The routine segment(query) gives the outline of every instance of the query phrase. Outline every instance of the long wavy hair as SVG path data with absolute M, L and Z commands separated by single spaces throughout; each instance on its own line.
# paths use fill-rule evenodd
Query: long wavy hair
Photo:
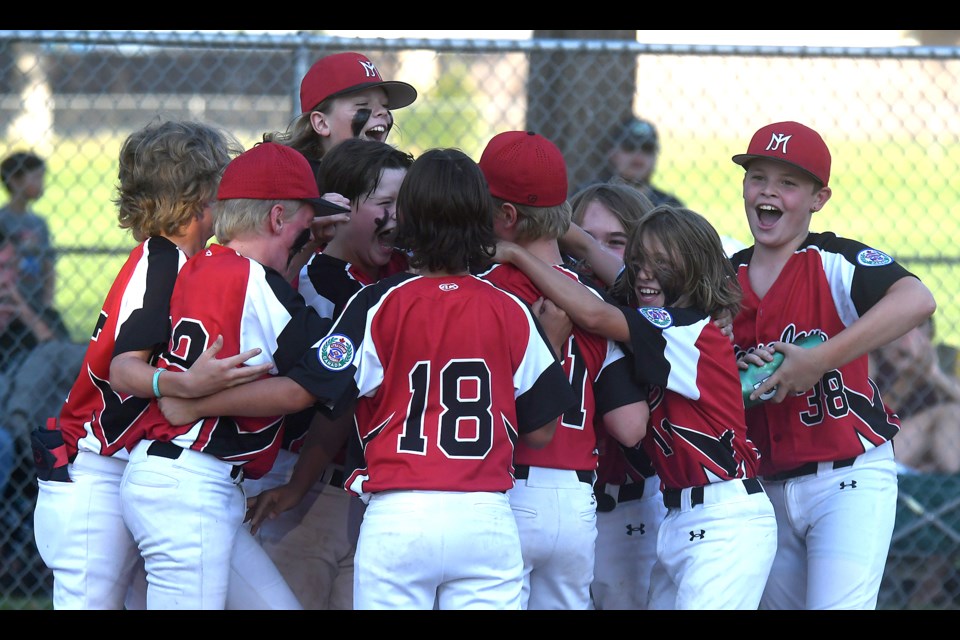
M 649 263 L 655 272 L 668 306 L 688 306 L 697 308 L 715 317 L 726 310 L 735 316 L 741 306 L 742 292 L 733 267 L 723 248 L 722 242 L 715 228 L 701 215 L 689 209 L 661 204 L 649 212 L 638 222 L 629 238 L 624 257 L 625 271 L 614 287 L 613 294 L 619 300 L 634 307 L 638 303 L 635 291 L 638 273 L 642 265 Z M 658 240 L 666 256 L 646 255 L 652 239 Z
M 118 208 L 118 223 L 121 228 L 130 229 L 137 242 L 158 235 L 174 236 L 199 215 L 207 204 L 215 199 L 222 174 L 230 160 L 244 150 L 239 142 L 226 131 L 200 122 L 155 120 L 130 135 L 122 145 L 119 156 L 118 184 L 113 202 Z

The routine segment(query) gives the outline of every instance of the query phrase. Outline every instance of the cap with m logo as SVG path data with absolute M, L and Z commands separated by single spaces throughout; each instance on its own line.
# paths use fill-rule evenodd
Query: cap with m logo
M 302 79 L 300 89 L 301 111 L 306 114 L 328 99 L 374 87 L 381 87 L 386 93 L 390 110 L 397 109 L 413 104 L 417 97 L 417 92 L 414 87 L 404 82 L 383 80 L 375 65 L 365 55 L 355 52 L 344 52 L 326 56 L 315 62 Z
M 828 148 L 820 135 L 812 129 L 802 124 L 790 120 L 767 125 L 760 129 L 753 135 L 746 153 L 732 156 L 732 161 L 746 168 L 751 160 L 758 158 L 766 158 L 782 161 L 800 168 L 824 186 L 828 185 L 831 166 L 831 158 Z

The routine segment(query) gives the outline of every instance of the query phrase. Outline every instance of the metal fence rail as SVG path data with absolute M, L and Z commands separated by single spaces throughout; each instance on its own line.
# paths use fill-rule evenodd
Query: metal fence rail
M 34 207 L 48 222 L 58 252 L 56 302 L 76 343 L 86 344 L 108 286 L 134 241 L 117 226 L 112 199 L 119 146 L 126 135 L 156 117 L 193 118 L 221 125 L 249 146 L 269 131 L 283 130 L 298 111 L 299 80 L 316 58 L 340 50 L 363 51 L 376 62 L 384 78 L 408 81 L 419 90 L 417 102 L 395 113 L 397 125 L 390 142 L 416 155 L 431 147 L 456 146 L 476 158 L 491 135 L 507 129 L 534 128 L 557 142 L 568 161 L 572 188 L 596 177 L 605 160 L 604 136 L 619 117 L 631 111 L 657 124 L 662 150 L 654 182 L 708 217 L 732 242 L 749 243 L 740 189 L 742 170 L 730 161 L 760 125 L 779 120 L 800 120 L 822 132 L 834 156 L 833 197 L 813 226 L 864 240 L 894 255 L 925 280 L 938 297 L 937 339 L 960 346 L 960 301 L 958 297 L 960 180 L 960 47 L 808 47 L 661 45 L 609 40 L 526 40 L 342 38 L 308 34 L 165 33 L 109 31 L 0 31 L 0 156 L 22 149 L 35 149 L 48 163 L 46 193 Z M 955 608 L 960 602 L 956 538 L 897 537 L 880 600 L 883 608 Z M 51 580 L 31 545 L 30 512 L 35 483 L 26 470 L 18 475 L 0 504 L 0 608 L 47 607 Z M 953 473 L 942 473 L 908 494 L 943 523 L 956 520 L 940 509 L 956 491 Z M 898 528 L 916 525 L 914 509 L 898 514 Z M 63 391 L 50 384 L 44 391 L 61 398 Z M 936 563 L 936 579 L 921 573 Z

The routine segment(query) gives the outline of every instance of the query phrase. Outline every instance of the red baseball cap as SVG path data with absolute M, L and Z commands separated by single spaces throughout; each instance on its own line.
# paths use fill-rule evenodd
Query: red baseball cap
M 494 196 L 513 203 L 536 207 L 546 207 L 560 205 L 567 199 L 568 185 L 567 168 L 562 153 L 555 144 L 541 135 L 531 131 L 507 131 L 494 136 L 488 143 L 482 154 L 478 164 L 487 181 L 490 193 Z
M 390 110 L 398 109 L 412 104 L 417 99 L 417 90 L 409 84 L 398 81 L 384 81 L 376 67 L 365 55 L 354 52 L 345 52 L 326 56 L 315 62 L 303 77 L 300 88 L 301 113 L 307 113 L 328 98 L 374 87 L 382 87 L 387 95 Z
M 217 195 L 217 200 L 240 199 L 283 200 L 300 200 L 312 204 L 317 215 L 329 215 L 350 210 L 321 198 L 315 176 L 307 159 L 298 151 L 285 145 L 273 142 L 262 142 L 232 159 L 226 168 L 220 182 Z
M 789 163 L 805 171 L 824 186 L 828 185 L 831 166 L 831 155 L 821 136 L 811 128 L 793 121 L 787 121 L 767 125 L 757 131 L 752 138 L 746 153 L 732 156 L 732 161 L 746 168 L 749 162 L 756 158 L 768 158 Z

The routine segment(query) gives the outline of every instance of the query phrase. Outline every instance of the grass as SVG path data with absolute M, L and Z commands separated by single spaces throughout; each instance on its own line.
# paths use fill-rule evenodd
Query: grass
M 36 598 L 13 598 L 5 597 L 0 600 L 0 610 L 30 610 L 34 611 L 43 610 L 53 610 L 52 599 L 42 597 Z

